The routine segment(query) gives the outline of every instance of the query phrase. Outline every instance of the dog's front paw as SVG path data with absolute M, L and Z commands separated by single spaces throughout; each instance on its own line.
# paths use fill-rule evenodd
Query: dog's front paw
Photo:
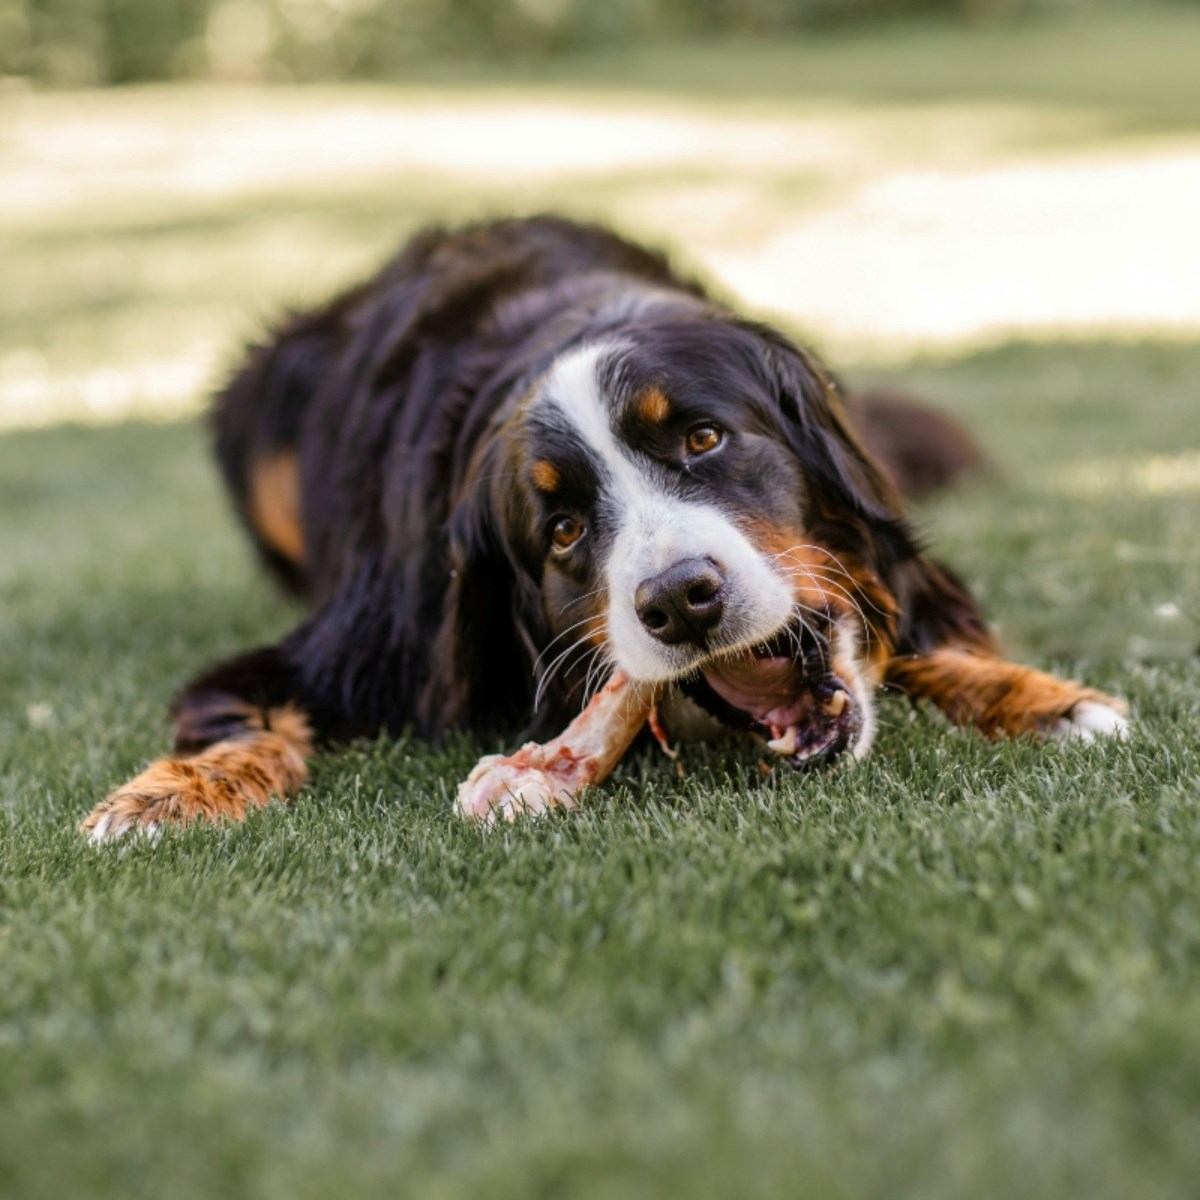
M 182 825 L 199 818 L 216 816 L 219 810 L 212 793 L 214 781 L 205 778 L 204 773 L 184 760 L 163 759 L 155 763 L 129 783 L 115 791 L 97 805 L 80 826 L 80 830 L 92 841 L 97 843 L 115 840 L 136 831 L 151 835 L 156 835 L 164 824 Z
M 136 830 L 154 834 L 166 824 L 185 825 L 196 820 L 242 820 L 250 807 L 263 807 L 274 797 L 286 798 L 299 789 L 308 774 L 304 758 L 310 747 L 307 739 L 281 730 L 215 743 L 195 757 L 183 759 L 162 758 L 100 803 L 82 823 L 79 829 L 94 842 L 110 841 Z
M 247 800 L 235 779 L 203 762 L 177 759 L 163 759 L 154 763 L 129 783 L 115 791 L 97 805 L 80 826 L 80 831 L 95 843 L 111 841 L 135 832 L 156 836 L 166 824 L 184 825 L 198 819 L 209 820 L 244 815 Z
M 1068 714 L 1057 722 L 1052 731 L 1057 738 L 1090 741 L 1100 737 L 1125 738 L 1129 736 L 1130 724 L 1118 702 L 1106 699 L 1102 701 L 1095 699 L 1082 700 L 1073 707 Z
M 161 833 L 162 821 L 147 813 L 154 806 L 147 798 L 129 795 L 123 791 L 112 794 L 94 808 L 90 814 L 79 826 L 80 831 L 86 835 L 89 841 L 97 844 L 116 840 L 135 831 L 153 840 Z

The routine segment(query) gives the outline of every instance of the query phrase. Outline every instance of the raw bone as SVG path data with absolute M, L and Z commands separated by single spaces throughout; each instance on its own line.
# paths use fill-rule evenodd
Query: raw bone
M 492 823 L 499 817 L 510 821 L 521 814 L 534 814 L 556 806 L 574 808 L 583 789 L 599 783 L 610 774 L 646 720 L 657 701 L 661 688 L 635 685 L 623 673 L 617 672 L 560 736 L 545 744 L 528 743 L 511 756 L 491 755 L 482 758 L 458 790 L 456 805 L 463 816 Z

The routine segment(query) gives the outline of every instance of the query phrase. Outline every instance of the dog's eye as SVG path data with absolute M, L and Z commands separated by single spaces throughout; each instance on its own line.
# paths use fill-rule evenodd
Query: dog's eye
M 566 516 L 559 518 L 555 523 L 552 530 L 552 541 L 554 549 L 560 553 L 570 549 L 582 536 L 585 528 L 581 522 L 572 517 Z
M 722 431 L 714 425 L 701 425 L 692 429 L 687 435 L 686 444 L 688 454 L 692 456 L 703 455 L 716 449 L 721 445 L 724 436 Z

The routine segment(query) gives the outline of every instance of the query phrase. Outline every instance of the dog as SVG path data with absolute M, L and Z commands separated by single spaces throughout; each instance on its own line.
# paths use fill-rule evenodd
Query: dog
M 213 408 L 217 458 L 239 514 L 266 564 L 310 613 L 284 640 L 215 667 L 186 688 L 173 707 L 174 751 L 100 802 L 80 826 L 95 841 L 200 819 L 242 818 L 249 808 L 298 791 L 316 746 L 408 730 L 432 740 L 458 728 L 482 733 L 522 726 L 537 738 L 564 728 L 609 675 L 644 690 L 632 726 L 725 727 L 762 734 L 782 762 L 798 767 L 865 755 L 873 740 L 879 689 L 892 688 L 988 735 L 1123 735 L 1127 725 L 1120 700 L 1005 660 L 977 606 L 956 575 L 927 556 L 906 520 L 897 479 L 916 491 L 979 462 L 977 447 L 944 418 L 895 399 L 848 396 L 815 357 L 772 328 L 740 317 L 672 270 L 665 257 L 594 226 L 548 216 L 421 233 L 373 278 L 316 310 L 292 316 L 250 353 Z M 569 800 L 564 789 L 515 810 Z M 623 751 L 628 729 L 608 749 Z

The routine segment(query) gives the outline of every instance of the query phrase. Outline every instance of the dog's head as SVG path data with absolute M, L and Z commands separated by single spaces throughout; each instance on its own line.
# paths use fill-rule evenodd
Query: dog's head
M 866 749 L 873 731 L 873 694 L 895 637 L 897 603 L 886 580 L 905 537 L 895 495 L 846 427 L 835 388 L 811 359 L 772 330 L 723 317 L 689 314 L 639 322 L 560 354 L 529 391 L 497 436 L 503 450 L 490 461 L 489 507 L 524 599 L 518 602 L 538 685 L 536 703 L 558 696 L 573 704 L 614 666 L 638 681 L 676 684 L 729 725 L 760 729 L 796 766 Z

